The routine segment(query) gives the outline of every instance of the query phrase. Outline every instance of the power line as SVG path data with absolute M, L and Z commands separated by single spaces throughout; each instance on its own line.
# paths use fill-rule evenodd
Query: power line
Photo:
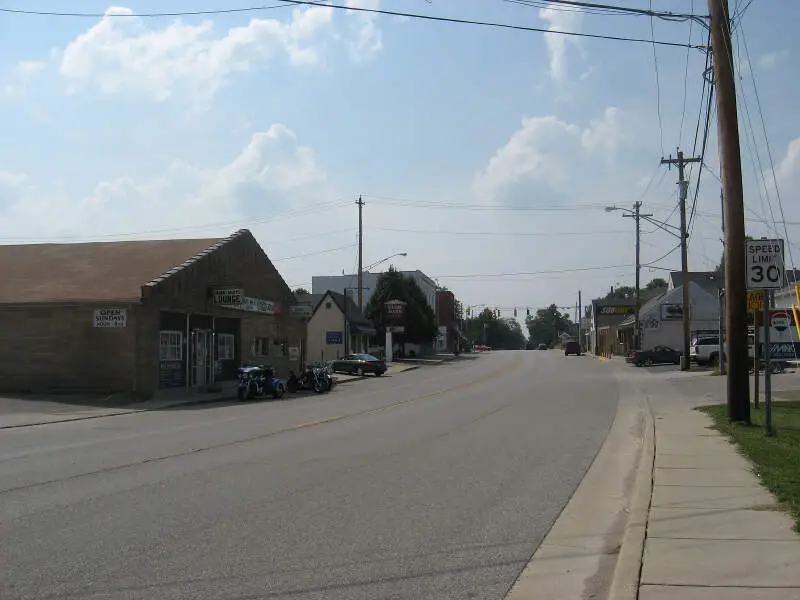
M 307 253 L 273 259 L 269 259 L 274 263 L 276 262 L 308 257 L 311 256 L 316 256 L 320 255 L 334 252 L 346 249 L 352 248 L 358 244 L 350 244 L 346 245 Z
M 559 237 L 572 236 L 618 235 L 628 233 L 628 230 L 585 231 L 561 232 L 514 232 L 492 231 L 463 231 L 420 229 L 386 227 L 370 227 L 371 230 L 410 233 L 414 233 L 430 235 L 482 236 L 521 237 L 550 237 L 555 236 Z
M 688 92 L 688 80 L 689 66 L 690 50 L 688 47 L 687 49 L 685 61 L 684 80 L 684 87 L 682 109 L 679 131 L 678 142 L 678 148 L 681 145 L 684 122 L 686 111 Z M 693 21 L 690 21 L 689 26 L 689 38 L 688 42 L 690 45 L 692 41 L 693 25 Z M 691 6 L 690 10 L 694 12 L 694 0 L 691 0 Z
M 587 12 L 597 14 L 617 14 L 622 13 L 630 15 L 653 16 L 670 20 L 709 19 L 708 15 L 696 15 L 692 13 L 675 13 L 668 11 L 653 11 L 651 6 L 650 10 L 642 9 L 633 7 L 585 2 L 576 0 L 504 0 L 508 2 L 532 6 L 548 8 L 555 10 L 564 10 L 569 11 L 569 7 L 579 12 Z
M 658 60 L 655 41 L 653 16 L 651 14 L 650 19 L 650 26 L 653 54 L 655 75 L 657 98 L 657 112 L 660 137 L 661 154 L 664 155 L 664 149 L 663 140 L 664 136 L 661 109 L 661 99 L 660 82 L 658 64 Z M 652 12 L 652 0 L 650 0 L 650 8 Z
M 681 247 L 680 242 L 671 249 L 666 253 L 659 257 L 647 263 L 644 263 L 640 266 L 645 267 L 649 267 L 665 259 L 675 252 L 675 251 Z
M 439 275 L 440 278 L 456 279 L 465 278 L 488 278 L 509 277 L 569 273 L 608 270 L 622 268 L 629 268 L 634 265 L 629 264 L 624 265 L 616 265 L 576 268 L 566 268 L 551 270 L 501 273 L 479 274 L 461 274 Z
M 282 8 L 289 8 L 291 4 L 279 4 L 277 5 L 259 6 L 224 9 L 195 10 L 168 12 L 126 13 L 95 13 L 73 12 L 46 11 L 22 9 L 16 9 L 0 7 L 0 12 L 21 15 L 84 18 L 103 18 L 107 17 L 120 18 L 149 18 L 170 17 L 214 15 L 265 11 Z M 286 0 L 278 0 L 283 2 Z
M 399 17 L 437 22 L 479 26 L 501 29 L 554 34 L 577 37 L 653 44 L 684 48 L 688 45 L 681 43 L 619 36 L 552 30 L 545 28 L 493 22 L 453 18 L 414 13 L 357 7 L 306 0 L 280 0 L 288 5 L 309 6 Z M 279 5 L 210 10 L 206 11 L 193 11 L 166 13 L 103 13 L 42 11 L 23 9 L 0 8 L 0 12 L 23 15 L 84 18 L 153 17 L 224 14 L 235 12 L 254 12 L 279 8 Z M 699 50 L 703 47 L 694 46 Z

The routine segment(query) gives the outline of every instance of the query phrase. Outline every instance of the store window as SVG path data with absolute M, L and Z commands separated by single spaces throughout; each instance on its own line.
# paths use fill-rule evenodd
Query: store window
M 168 331 L 160 331 L 160 338 L 159 351 L 160 361 L 178 361 L 182 360 L 182 331 Z
M 233 334 L 217 334 L 217 356 L 218 360 L 233 360 L 235 355 L 234 353 L 235 337 Z
M 256 337 L 253 341 L 253 349 L 252 351 L 255 356 L 259 356 L 264 357 L 269 356 L 269 339 L 265 337 Z

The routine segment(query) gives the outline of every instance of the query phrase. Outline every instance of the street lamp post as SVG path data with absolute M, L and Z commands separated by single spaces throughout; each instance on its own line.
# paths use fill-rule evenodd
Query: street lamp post
M 401 256 L 406 257 L 408 252 L 399 252 L 386 257 L 368 266 L 364 270 L 359 270 L 358 277 L 358 303 L 359 309 L 363 310 L 363 272 L 368 271 L 372 268 L 385 262 L 393 258 Z

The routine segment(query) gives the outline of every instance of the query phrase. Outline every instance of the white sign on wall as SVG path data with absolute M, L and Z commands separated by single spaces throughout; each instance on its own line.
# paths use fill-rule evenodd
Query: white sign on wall
M 105 308 L 103 309 L 95 309 L 93 315 L 93 326 L 96 328 L 123 328 L 127 327 L 127 310 L 123 308 Z
M 747 289 L 781 289 L 784 284 L 784 241 L 780 239 L 763 240 L 746 240 L 746 267 Z

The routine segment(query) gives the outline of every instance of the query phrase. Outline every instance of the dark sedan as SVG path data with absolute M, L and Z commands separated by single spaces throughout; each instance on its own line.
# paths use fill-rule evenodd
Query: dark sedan
M 334 372 L 357 374 L 362 376 L 367 373 L 371 373 L 377 376 L 383 375 L 387 369 L 385 361 L 368 354 L 350 354 L 341 359 L 333 360 L 332 367 Z
M 638 351 L 633 352 L 631 356 L 631 363 L 637 366 L 651 366 L 655 364 L 680 364 L 681 352 L 667 346 L 660 345 L 648 350 Z

